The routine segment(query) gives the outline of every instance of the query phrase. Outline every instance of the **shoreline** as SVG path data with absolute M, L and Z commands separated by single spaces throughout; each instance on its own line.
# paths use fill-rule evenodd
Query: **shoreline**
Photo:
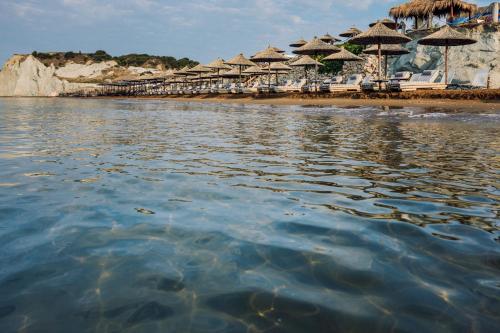
M 92 97 L 99 99 L 131 99 L 164 100 L 186 102 L 202 102 L 225 104 L 283 105 L 318 106 L 361 107 L 365 106 L 384 107 L 419 107 L 437 110 L 444 109 L 457 111 L 461 110 L 476 111 L 491 111 L 500 112 L 500 90 L 478 91 L 472 95 L 470 91 L 447 91 L 443 92 L 423 91 L 395 94 L 331 94 L 285 94 L 261 96 L 257 95 L 238 95 L 232 94 L 222 95 L 218 94 L 200 95 L 192 95 L 136 96 L 116 96 Z M 485 99 L 480 99 L 478 92 L 485 94 Z

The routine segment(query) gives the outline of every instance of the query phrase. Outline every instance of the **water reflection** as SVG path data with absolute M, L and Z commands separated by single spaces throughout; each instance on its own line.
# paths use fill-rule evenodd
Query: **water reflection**
M 395 109 L 227 105 L 128 100 L 0 99 L 0 310 L 1 332 L 305 332 L 358 332 L 497 331 L 499 319 L 499 222 L 498 218 L 500 122 L 494 115 L 449 114 L 428 117 L 418 109 Z

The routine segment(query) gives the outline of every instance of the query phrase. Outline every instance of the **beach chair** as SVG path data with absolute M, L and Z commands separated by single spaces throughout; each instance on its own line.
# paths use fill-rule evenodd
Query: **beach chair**
M 320 91 L 323 92 L 330 92 L 330 87 L 331 85 L 335 85 L 342 84 L 343 78 L 343 76 L 336 76 L 332 78 L 325 80 L 320 86 Z
M 248 94 L 254 93 L 258 93 L 258 88 L 260 85 L 261 84 L 258 80 L 248 85 L 241 88 L 241 93 Z
M 390 89 L 396 91 L 405 91 L 428 90 L 441 90 L 446 89 L 447 85 L 444 81 L 444 74 L 439 82 L 435 82 L 438 77 L 440 73 L 438 70 L 426 70 L 419 74 L 414 74 L 409 81 L 400 81 L 392 83 L 389 83 Z
M 284 93 L 288 92 L 292 89 L 293 85 L 294 84 L 292 80 L 288 80 L 284 85 L 278 86 L 273 86 L 272 88 L 272 92 L 277 93 Z
M 350 76 L 349 77 L 345 84 L 338 84 L 330 85 L 330 92 L 338 92 L 357 91 L 361 91 L 361 85 L 360 85 L 364 77 L 360 74 L 355 74 Z
M 233 89 L 237 86 L 236 85 L 235 83 L 233 83 L 229 84 L 223 85 L 223 87 L 218 89 L 218 93 L 221 94 L 227 94 L 231 93 L 232 89 Z
M 305 79 L 301 79 L 301 80 L 293 82 L 287 89 L 287 92 L 301 92 L 303 87 L 305 86 L 307 82 Z

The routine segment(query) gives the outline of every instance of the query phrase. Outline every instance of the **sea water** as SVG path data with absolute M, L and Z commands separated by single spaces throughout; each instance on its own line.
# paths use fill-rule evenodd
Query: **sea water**
M 0 332 L 415 332 L 498 332 L 500 327 L 500 230 L 499 209 L 500 187 L 500 116 L 493 112 L 431 112 L 418 108 L 269 106 L 142 100 L 11 99 L 0 99 Z

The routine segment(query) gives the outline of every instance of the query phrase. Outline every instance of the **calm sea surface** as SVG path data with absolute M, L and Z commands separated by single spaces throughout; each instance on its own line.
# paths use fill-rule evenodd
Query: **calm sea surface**
M 500 114 L 426 113 L 419 109 L 352 108 L 202 104 L 162 101 L 31 99 L 0 99 L 0 332 L 228 332 L 500 332 Z

